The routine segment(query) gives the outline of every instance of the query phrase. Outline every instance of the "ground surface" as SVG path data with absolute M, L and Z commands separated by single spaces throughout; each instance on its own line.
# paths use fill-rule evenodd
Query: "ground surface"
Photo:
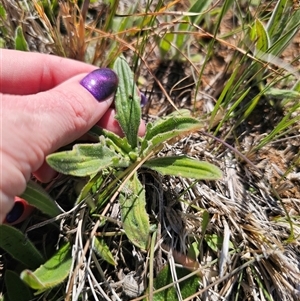
M 142 64 L 137 76 L 141 91 L 145 93 L 149 100 L 143 111 L 145 120 L 150 121 L 174 111 L 174 107 L 157 83 L 158 80 L 176 107 L 189 109 L 193 115 L 203 120 L 203 131 L 193 133 L 165 147 L 159 155 L 186 155 L 210 162 L 221 168 L 224 175 L 220 181 L 195 181 L 178 177 L 163 177 L 145 170 L 140 171 L 140 178 L 147 190 L 147 211 L 153 224 L 157 225 L 157 240 L 155 245 L 154 278 L 168 264 L 172 269 L 176 264 L 186 267 L 198 267 L 201 283 L 192 300 L 300 300 L 299 276 L 300 246 L 300 169 L 299 165 L 300 149 L 300 124 L 295 125 L 286 134 L 259 149 L 255 148 L 263 138 L 274 129 L 288 109 L 276 104 L 276 100 L 263 98 L 249 117 L 235 127 L 236 119 L 229 119 L 215 134 L 215 130 L 224 115 L 221 109 L 212 122 L 209 117 L 233 70 L 232 62 L 237 55 L 240 38 L 239 34 L 226 36 L 239 25 L 234 10 L 229 10 L 220 26 L 219 36 L 225 38 L 214 45 L 214 55 L 206 62 L 206 47 L 212 38 L 207 35 L 193 36 L 190 46 L 191 60 L 162 57 L 150 37 L 144 56 L 148 66 Z M 132 300 L 142 294 L 148 283 L 149 254 L 134 247 L 119 233 L 121 226 L 118 201 L 109 208 L 106 215 L 111 221 L 102 232 L 118 234 L 106 237 L 106 242 L 118 263 L 115 268 L 101 260 L 101 274 L 99 280 L 110 300 Z M 39 246 L 56 245 L 59 233 L 63 239 L 69 239 L 78 228 L 73 219 L 68 217 L 57 226 L 38 229 L 29 234 L 29 238 L 44 237 Z M 76 196 L 75 190 L 80 180 L 67 176 L 61 176 L 45 187 L 66 211 Z M 299 70 L 299 58 L 300 36 L 299 33 L 280 59 Z M 241 108 L 258 91 L 254 83 L 249 97 L 242 101 Z M 84 236 L 92 227 L 92 221 L 87 218 Z M 176 10 L 185 9 L 188 4 L 179 2 Z M 131 61 L 133 52 L 125 50 L 124 55 Z M 241 64 L 239 73 L 243 74 L 248 66 Z M 197 79 L 202 66 L 204 67 L 199 85 Z M 97 264 L 93 261 L 90 267 L 97 272 Z M 255 16 L 255 10 L 250 6 L 250 13 Z M 209 22 L 204 30 L 210 33 Z M 248 11 L 248 6 L 244 3 L 243 9 Z M 270 68 L 279 69 L 277 63 Z M 267 8 L 272 11 L 273 4 Z M 37 217 L 38 222 L 44 218 Z

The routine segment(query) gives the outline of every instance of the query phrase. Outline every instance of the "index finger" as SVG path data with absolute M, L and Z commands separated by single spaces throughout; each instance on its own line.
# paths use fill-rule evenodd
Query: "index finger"
M 50 55 L 30 52 L 25 52 L 13 50 L 1 49 L 0 52 L 0 92 L 2 93 L 18 95 L 24 95 L 33 94 L 51 89 L 70 78 L 80 73 L 88 73 L 97 68 L 97 67 L 73 60 Z

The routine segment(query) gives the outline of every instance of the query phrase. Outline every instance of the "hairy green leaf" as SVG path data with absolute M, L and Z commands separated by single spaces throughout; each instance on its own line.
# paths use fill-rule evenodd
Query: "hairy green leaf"
M 147 249 L 149 238 L 150 226 L 149 222 L 149 218 L 145 208 L 146 203 L 145 198 L 145 191 L 137 176 L 136 172 L 133 177 L 129 180 L 127 184 L 123 190 L 120 194 L 119 199 L 121 208 L 121 212 L 123 227 L 128 238 L 133 244 L 144 250 Z
M 222 173 L 219 168 L 207 162 L 199 161 L 195 159 L 190 158 L 186 156 L 172 156 L 168 157 L 160 157 L 149 160 L 142 165 L 145 167 L 147 167 L 160 173 L 163 175 L 170 175 L 191 178 L 199 180 L 216 180 L 222 178 Z
M 133 75 L 133 74 L 128 64 L 124 58 L 118 57 L 115 62 L 113 68 L 116 72 L 119 78 L 119 84 L 117 92 L 115 97 L 116 117 L 129 143 L 134 150 L 137 147 L 138 143 L 138 131 L 140 123 L 141 116 L 140 99 Z
M 198 130 L 203 127 L 203 124 L 198 120 L 189 116 L 190 114 L 188 110 L 180 110 L 179 112 L 175 112 L 167 116 L 147 125 L 146 132 L 145 136 L 142 142 L 141 151 L 145 156 L 153 149 L 158 146 L 161 146 L 163 142 L 165 142 L 173 138 L 179 137 L 180 135 L 187 134 L 194 131 Z
M 280 99 L 288 98 L 289 99 L 300 99 L 300 92 L 292 90 L 285 89 L 271 88 L 264 93 L 264 94 L 270 97 Z
M 22 263 L 26 266 L 30 268 L 36 268 L 45 261 L 41 254 L 35 247 L 27 237 L 20 231 L 14 227 L 8 225 L 2 224 L 0 227 L 0 248 L 4 250 L 8 253 L 14 258 L 18 261 Z
M 48 193 L 39 185 L 36 182 L 30 181 L 27 184 L 26 189 L 22 195 L 20 197 L 24 199 L 31 205 L 37 208 L 42 212 L 47 215 L 51 217 L 54 217 L 58 215 L 62 212 Z
M 96 237 L 94 237 L 93 242 L 93 248 L 97 254 L 107 262 L 112 265 L 116 266 L 117 264 L 115 261 L 113 256 L 109 249 L 109 248 L 103 239 L 100 239 Z
M 28 287 L 20 278 L 20 276 L 15 272 L 10 270 L 6 270 L 5 273 L 5 285 L 7 290 L 7 294 L 9 298 L 9 301 L 26 301 L 31 300 L 33 299 L 33 295 Z
M 82 177 L 94 174 L 98 172 L 103 169 L 113 166 L 117 167 L 120 165 L 124 165 L 124 159 L 113 150 L 106 146 L 103 142 L 92 144 L 81 144 L 75 145 L 71 151 L 65 151 L 56 153 L 49 155 L 46 159 L 48 164 L 57 171 L 66 174 L 75 176 Z
M 38 290 L 37 294 L 40 293 L 59 284 L 63 282 L 69 274 L 72 262 L 71 249 L 70 243 L 68 243 L 59 249 L 57 253 L 51 257 L 48 261 L 33 272 L 29 270 L 24 270 L 21 274 L 21 278 L 27 285 L 33 289 Z

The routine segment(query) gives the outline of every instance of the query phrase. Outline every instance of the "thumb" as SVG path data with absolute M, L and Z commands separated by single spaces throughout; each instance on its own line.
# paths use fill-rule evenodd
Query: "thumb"
M 46 156 L 52 152 L 78 138 L 88 131 L 105 113 L 111 104 L 118 84 L 118 77 L 111 69 L 98 69 L 87 75 L 83 74 L 74 77 L 50 90 L 31 95 L 20 96 L 10 95 L 2 95 L 2 139 L 0 139 L 1 163 L 2 172 L 0 184 L 0 207 L 1 215 L 6 214 L 13 206 L 12 198 L 16 195 L 20 195 L 25 189 L 32 172 L 36 171 L 43 163 Z

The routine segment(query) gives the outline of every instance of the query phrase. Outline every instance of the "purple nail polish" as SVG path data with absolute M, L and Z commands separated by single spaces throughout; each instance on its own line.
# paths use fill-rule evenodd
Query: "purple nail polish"
M 115 92 L 118 86 L 118 78 L 115 72 L 112 70 L 108 68 L 101 68 L 91 72 L 80 81 L 80 84 L 84 87 L 99 101 L 103 101 L 105 100 Z
M 147 104 L 148 100 L 146 96 L 145 97 L 144 93 L 140 92 L 141 102 L 141 107 L 143 107 Z
M 6 223 L 10 223 L 9 224 L 13 223 L 19 219 L 22 215 L 25 209 L 24 204 L 21 202 L 15 202 L 13 207 L 11 211 L 6 215 Z

